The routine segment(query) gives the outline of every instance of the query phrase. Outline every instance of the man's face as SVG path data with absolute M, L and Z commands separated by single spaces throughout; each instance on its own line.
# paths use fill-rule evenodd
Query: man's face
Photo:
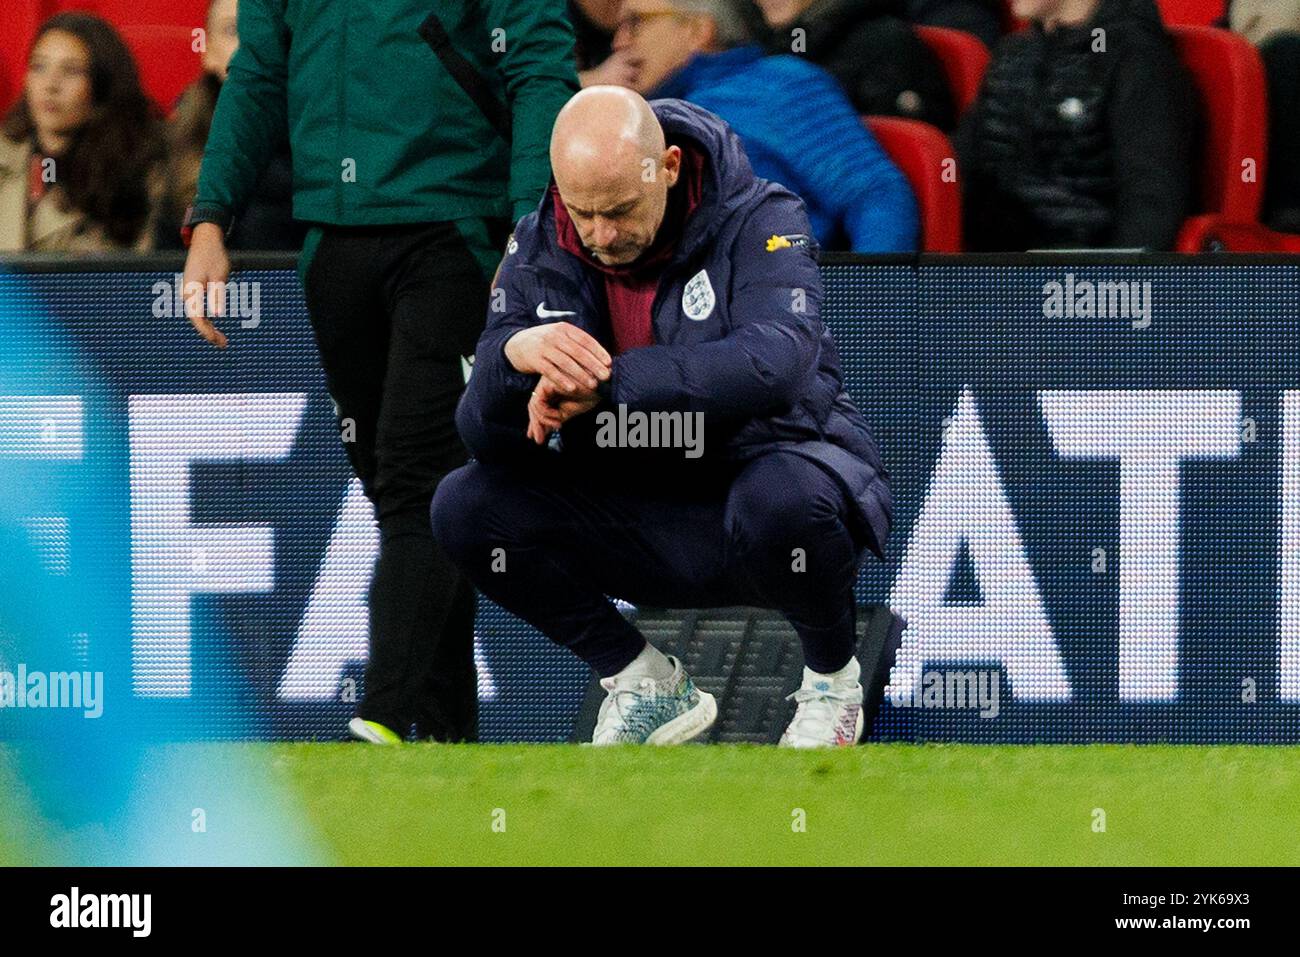
M 619 265 L 633 262 L 651 245 L 664 218 L 669 188 L 675 184 L 680 171 L 681 150 L 673 145 L 658 157 L 647 157 L 643 166 L 631 157 L 627 162 L 603 165 L 598 170 L 556 169 L 556 181 L 561 197 L 583 245 L 598 260 L 607 265 Z
M 678 14 L 665 0 L 625 0 L 613 44 L 615 51 L 625 51 L 636 77 L 633 88 L 643 94 L 655 88 L 682 68 L 705 45 L 705 19 L 698 17 Z

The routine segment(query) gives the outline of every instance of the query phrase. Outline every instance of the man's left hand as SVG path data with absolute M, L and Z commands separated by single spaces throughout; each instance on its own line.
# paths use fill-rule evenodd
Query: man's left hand
M 529 415 L 528 437 L 541 446 L 546 444 L 550 432 L 557 430 L 570 419 L 589 411 L 601 401 L 595 390 L 581 388 L 576 392 L 563 392 L 548 377 L 542 376 L 529 401 L 528 407 Z

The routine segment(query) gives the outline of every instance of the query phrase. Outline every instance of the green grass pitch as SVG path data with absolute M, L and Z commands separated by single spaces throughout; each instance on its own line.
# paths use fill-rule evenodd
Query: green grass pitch
M 149 749 L 138 771 L 147 783 L 150 763 L 179 755 L 221 777 L 250 776 L 241 813 L 276 816 L 311 848 L 314 862 L 350 864 L 488 864 L 1193 865 L 1300 865 L 1300 750 L 1280 747 L 873 745 L 818 754 L 747 746 L 597 749 L 564 745 L 406 746 L 394 749 L 342 744 L 202 744 Z M 0 749 L 0 792 L 11 799 L 0 833 L 0 863 L 77 863 L 78 834 L 56 821 L 44 820 L 5 749 Z M 161 802 L 143 827 L 177 828 L 177 817 L 202 794 L 169 794 L 165 776 L 137 800 Z M 224 840 L 220 815 L 210 811 L 204 849 Z M 187 862 L 231 859 L 203 851 L 190 854 Z M 183 855 L 190 834 L 170 845 Z

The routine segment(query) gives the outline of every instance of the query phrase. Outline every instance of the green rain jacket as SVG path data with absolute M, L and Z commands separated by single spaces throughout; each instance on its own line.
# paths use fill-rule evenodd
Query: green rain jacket
M 240 45 L 221 91 L 206 147 L 192 220 L 225 223 L 244 208 L 268 159 L 288 135 L 293 157 L 295 219 L 339 226 L 388 225 L 482 217 L 509 217 L 512 222 L 534 209 L 549 184 L 549 135 L 556 114 L 578 87 L 573 57 L 573 34 L 562 0 L 240 0 L 238 14 Z

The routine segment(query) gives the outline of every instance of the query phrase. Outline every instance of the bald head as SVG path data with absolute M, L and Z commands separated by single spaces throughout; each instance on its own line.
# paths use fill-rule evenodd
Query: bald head
M 676 183 L 680 167 L 680 148 L 666 147 L 663 130 L 648 103 L 638 93 L 621 87 L 594 86 L 577 93 L 558 114 L 551 137 L 550 156 L 557 187 L 585 246 L 603 262 L 614 264 L 633 261 L 652 242 L 665 213 L 668 189 Z
M 633 172 L 639 178 L 641 171 L 640 160 L 644 157 L 657 157 L 666 149 L 663 131 L 647 101 L 634 91 L 618 86 L 594 86 L 578 92 L 559 112 L 553 128 L 550 151 L 553 170 L 568 172 L 571 168 L 582 174 L 607 174 L 628 162 L 634 167 Z

